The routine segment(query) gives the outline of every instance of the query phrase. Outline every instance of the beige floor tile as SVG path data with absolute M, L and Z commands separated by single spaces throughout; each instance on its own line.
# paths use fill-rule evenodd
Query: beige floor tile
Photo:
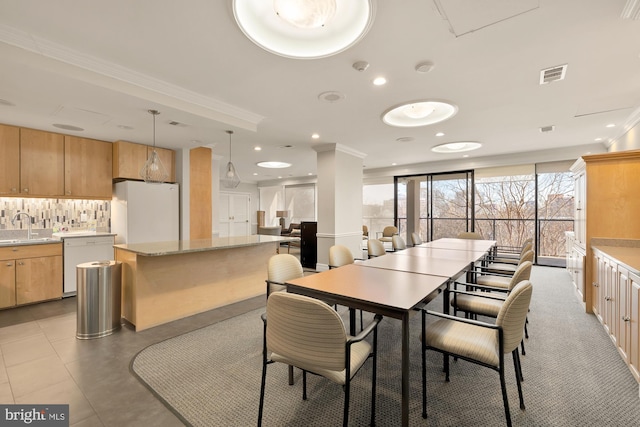
M 2 344 L 0 346 L 2 350 L 5 366 L 9 367 L 56 354 L 48 339 L 44 334 L 40 334 Z
M 42 320 L 39 320 L 38 323 L 45 334 L 50 341 L 60 340 L 66 338 L 75 337 L 77 324 L 77 320 L 75 312 L 70 314 Z
M 12 392 L 10 384 L 8 382 L 6 383 L 0 384 L 0 404 L 11 404 L 15 403 L 14 401 Z
M 17 365 L 7 367 L 7 372 L 15 399 L 30 393 L 32 393 L 58 383 L 72 379 L 66 368 L 55 353 L 53 355 Z
M 70 420 L 70 424 L 76 423 L 96 415 L 92 407 L 74 381 L 71 379 L 43 388 L 15 399 L 17 404 L 69 404 Z
M 63 363 L 67 364 L 68 363 L 73 362 L 79 359 L 81 354 L 81 342 L 74 337 L 70 337 L 57 340 L 51 342 L 51 344 Z
M 71 424 L 70 427 L 103 427 L 104 425 L 98 417 L 99 416 L 95 415 L 93 416 L 88 418 L 81 421 L 80 422 Z
M 8 377 L 6 371 L 3 355 L 1 349 L 0 350 L 0 384 L 8 383 Z
M 40 327 L 36 321 L 29 322 L 23 323 L 16 325 L 0 328 L 0 344 L 22 339 L 30 336 L 42 334 Z

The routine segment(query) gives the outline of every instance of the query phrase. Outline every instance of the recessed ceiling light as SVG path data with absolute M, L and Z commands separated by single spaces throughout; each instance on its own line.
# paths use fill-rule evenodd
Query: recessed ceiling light
M 272 53 L 285 57 L 306 59 L 327 57 L 343 51 L 355 44 L 365 35 L 371 26 L 374 14 L 374 8 L 372 0 L 353 0 L 345 1 L 327 0 L 320 8 L 316 2 L 305 6 L 305 2 L 250 0 L 233 0 L 233 11 L 236 22 L 244 34 L 258 46 Z
M 439 132 L 435 134 L 435 136 L 440 137 L 445 135 L 443 132 Z
M 328 92 L 323 92 L 318 95 L 318 99 L 322 101 L 330 103 L 334 103 L 345 99 L 346 97 L 345 95 L 339 92 L 335 91 L 326 91 Z
M 395 163 L 390 164 L 393 166 L 396 166 L 398 164 L 394 162 Z
M 426 100 L 422 101 L 417 101 L 404 104 L 394 107 L 384 112 L 382 118 L 383 122 L 391 126 L 404 127 L 414 127 L 430 125 L 441 122 L 448 119 L 456 114 L 459 109 L 454 105 L 444 101 L 433 101 Z
M 381 77 L 377 77 L 373 80 L 373 84 L 377 86 L 379 86 L 383 85 L 387 83 L 387 81 L 385 77 L 379 76 Z
M 321 136 L 317 133 L 315 133 L 311 135 L 312 139 L 319 139 L 320 137 Z
M 595 138 L 595 141 L 598 142 L 602 141 L 604 139 L 602 138 Z
M 260 151 L 263 149 L 259 146 L 255 146 L 254 149 L 254 151 Z
M 416 72 L 421 73 L 427 73 L 431 71 L 434 67 L 433 63 L 429 61 L 427 61 L 416 64 L 415 69 Z
M 415 138 L 414 137 L 406 136 L 404 137 L 400 137 L 395 140 L 398 142 L 411 142 L 415 140 Z
M 606 127 L 608 128 L 612 128 L 616 126 L 614 123 L 609 123 L 611 124 L 607 124 Z
M 311 176 L 314 174 L 310 172 L 309 171 L 308 175 Z
M 465 154 L 461 157 L 466 158 L 470 157 L 469 156 L 468 154 Z
M 84 129 L 76 126 L 65 124 L 53 124 L 54 127 L 70 131 L 84 131 Z
M 282 176 L 278 176 L 278 179 L 282 179 L 283 177 Z
M 259 174 L 255 172 L 254 171 L 253 176 L 257 176 Z
M 133 130 L 134 128 L 134 127 L 126 125 L 117 125 L 118 128 L 126 130 Z M 191 141 L 194 142 L 194 140 Z M 196 141 L 199 142 L 201 141 Z
M 286 162 L 274 161 L 265 161 L 257 163 L 257 166 L 265 168 L 286 168 L 291 166 L 291 164 Z
M 466 141 L 464 142 L 453 142 L 442 144 L 435 146 L 431 149 L 433 152 L 442 153 L 452 153 L 468 151 L 474 150 L 480 148 L 481 144 L 477 142 Z

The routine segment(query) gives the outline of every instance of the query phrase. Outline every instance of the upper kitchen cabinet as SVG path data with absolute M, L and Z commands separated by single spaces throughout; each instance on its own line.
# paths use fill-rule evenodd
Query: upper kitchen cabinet
M 20 182 L 19 193 L 23 196 L 57 196 L 64 195 L 64 135 L 30 129 L 20 128 Z
M 112 144 L 108 142 L 70 136 L 64 136 L 64 149 L 65 169 L 64 180 L 65 196 L 76 198 L 98 198 L 111 200 L 112 196 Z
M 20 185 L 20 129 L 14 126 L 0 125 L 0 195 L 14 195 L 19 193 Z
M 141 180 L 140 172 L 152 151 L 153 147 L 141 144 L 133 143 L 125 141 L 117 141 L 113 143 L 113 180 L 119 180 L 130 179 Z M 169 175 L 166 182 L 175 182 L 175 151 L 156 147 L 156 151 L 162 163 L 166 169 Z

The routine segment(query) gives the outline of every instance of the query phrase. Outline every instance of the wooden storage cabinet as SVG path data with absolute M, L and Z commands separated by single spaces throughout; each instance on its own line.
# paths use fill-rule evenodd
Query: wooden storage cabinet
M 113 143 L 113 179 L 130 179 L 141 180 L 140 172 L 154 147 L 125 141 L 117 141 Z M 175 183 L 175 151 L 156 147 L 156 151 L 168 174 L 167 182 Z
M 85 197 L 111 199 L 112 195 L 112 144 L 108 142 L 70 136 L 64 136 L 65 195 L 77 198 Z
M 6 125 L 0 125 L 0 195 L 15 195 L 19 193 L 20 185 L 20 128 Z
M 0 308 L 5 308 L 25 304 L 61 298 L 63 290 L 63 276 L 62 243 L 51 243 L 53 244 L 23 245 L 0 247 L 0 282 Z
M 57 196 L 64 195 L 64 135 L 31 129 L 20 128 L 20 195 L 25 196 Z
M 593 249 L 593 262 L 594 280 L 593 284 L 595 301 L 594 312 L 599 320 L 603 325 L 622 358 L 629 367 L 636 380 L 640 382 L 640 331 L 639 327 L 640 313 L 640 275 L 636 272 L 630 271 L 627 267 L 600 250 Z

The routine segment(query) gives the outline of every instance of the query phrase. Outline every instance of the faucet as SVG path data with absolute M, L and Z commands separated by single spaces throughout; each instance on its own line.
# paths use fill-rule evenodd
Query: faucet
M 14 215 L 14 216 L 11 221 L 12 225 L 16 226 L 15 225 L 15 221 L 22 215 L 25 215 L 28 219 L 28 221 L 27 240 L 31 240 L 32 238 L 32 217 L 28 214 L 25 212 L 19 212 Z

